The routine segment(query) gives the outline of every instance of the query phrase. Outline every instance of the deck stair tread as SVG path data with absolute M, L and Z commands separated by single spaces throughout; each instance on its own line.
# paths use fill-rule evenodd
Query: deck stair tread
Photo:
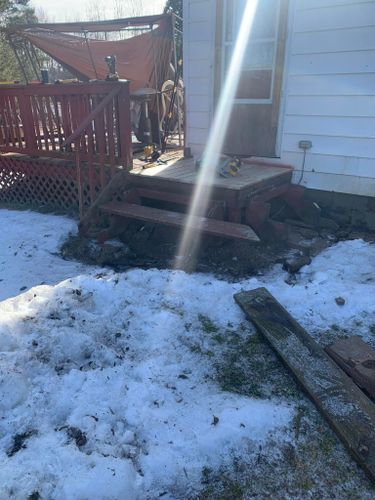
M 101 206 L 101 210 L 111 214 L 143 221 L 157 223 L 174 227 L 184 227 L 187 219 L 187 215 L 183 213 L 124 202 L 110 202 Z M 204 232 L 209 235 L 233 239 L 245 240 L 255 242 L 259 242 L 260 240 L 252 228 L 247 225 L 203 217 L 193 216 L 189 219 L 190 221 L 191 229 Z

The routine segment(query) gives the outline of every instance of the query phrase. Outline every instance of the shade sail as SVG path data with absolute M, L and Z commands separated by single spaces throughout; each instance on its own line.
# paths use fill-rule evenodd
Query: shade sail
M 104 60 L 105 56 L 116 55 L 117 59 L 117 69 L 120 79 L 129 79 L 131 92 L 143 87 L 159 88 L 168 75 L 173 43 L 173 16 L 162 15 L 112 21 L 105 21 L 93 23 L 66 23 L 20 26 L 16 29 L 12 27 L 12 32 L 26 39 L 68 69 L 73 74 L 83 80 L 96 79 L 104 79 L 108 73 L 108 67 Z M 87 36 L 87 40 L 81 36 L 71 35 L 65 32 L 94 31 L 115 31 L 127 26 L 148 26 L 157 26 L 145 33 L 123 40 L 110 41 L 97 39 Z
M 93 32 L 107 32 L 116 31 L 126 27 L 148 27 L 157 25 L 164 20 L 171 19 L 173 15 L 169 14 L 162 14 L 156 15 L 134 17 L 110 20 L 92 21 L 67 22 L 61 23 L 43 23 L 21 24 L 15 24 L 11 25 L 6 28 L 7 33 L 20 32 L 31 29 L 36 30 L 40 29 L 66 33 L 80 33 L 84 31 Z

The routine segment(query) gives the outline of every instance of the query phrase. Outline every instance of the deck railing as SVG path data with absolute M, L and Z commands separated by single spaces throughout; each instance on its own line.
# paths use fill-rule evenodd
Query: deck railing
M 92 202 L 97 195 L 99 174 L 99 188 L 104 188 L 117 165 L 130 170 L 132 162 L 129 87 L 126 81 L 117 82 L 99 82 L 64 84 L 47 84 L 0 86 L 0 153 L 16 152 L 34 157 L 43 156 L 72 160 L 76 162 L 78 185 L 81 174 L 82 162 L 86 164 L 88 171 L 89 186 Z
M 111 95 L 111 98 L 106 100 L 105 107 L 101 106 L 100 111 L 87 126 L 81 142 L 82 153 L 104 158 L 109 165 L 117 163 L 126 165 L 130 158 L 129 154 L 131 142 L 130 127 L 129 94 L 127 82 L 92 82 L 88 83 L 40 85 L 16 85 L 0 87 L 0 152 L 17 152 L 32 155 L 59 157 L 65 157 L 74 151 L 74 143 L 67 148 L 65 142 L 78 128 L 87 117 L 99 106 L 102 101 Z

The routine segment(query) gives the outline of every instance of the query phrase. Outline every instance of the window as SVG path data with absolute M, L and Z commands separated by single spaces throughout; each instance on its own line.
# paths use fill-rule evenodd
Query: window
M 279 5 L 279 0 L 259 0 L 251 33 L 249 37 L 236 97 L 239 102 L 257 100 L 272 102 L 272 93 L 276 52 L 278 31 Z M 224 0 L 223 33 L 223 64 L 222 79 L 226 77 L 237 35 L 247 0 Z

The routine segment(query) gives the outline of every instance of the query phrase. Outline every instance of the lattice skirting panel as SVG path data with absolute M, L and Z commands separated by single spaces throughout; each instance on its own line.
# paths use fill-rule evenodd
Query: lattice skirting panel
M 76 165 L 70 161 L 50 158 L 34 158 L 23 155 L 9 154 L 2 154 L 0 158 L 0 203 L 5 203 L 21 205 L 40 205 L 70 211 L 79 211 L 79 195 Z M 89 181 L 88 168 L 83 164 L 81 168 L 81 179 L 83 208 L 87 208 L 95 198 L 100 189 L 99 167 L 93 167 L 91 173 L 91 184 Z

